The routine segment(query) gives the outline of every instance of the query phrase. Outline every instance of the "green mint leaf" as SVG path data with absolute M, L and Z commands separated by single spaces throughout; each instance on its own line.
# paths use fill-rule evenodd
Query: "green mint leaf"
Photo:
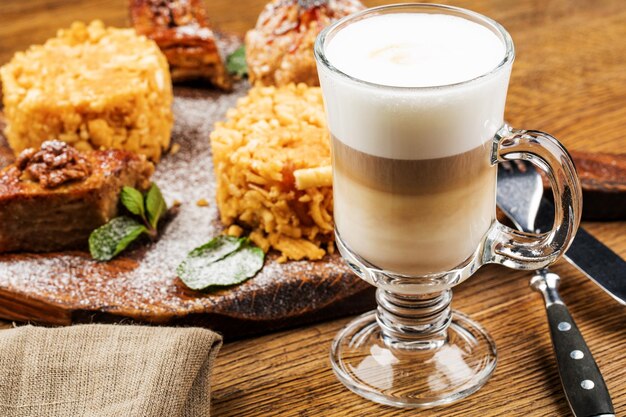
M 244 242 L 244 239 L 228 236 L 218 236 L 207 243 L 192 250 L 177 268 L 177 272 L 179 276 L 183 276 L 194 275 L 203 270 L 208 265 L 221 259 L 240 248 Z
M 98 228 L 92 232 L 89 238 L 89 247 L 91 255 L 94 259 L 102 261 L 108 261 L 124 250 L 127 246 L 143 233 L 147 231 L 146 227 L 134 219 L 126 216 L 121 216 L 113 219 L 106 224 Z
M 144 198 L 140 191 L 132 187 L 124 186 L 122 189 L 120 196 L 120 199 L 122 203 L 131 214 L 137 215 L 145 219 Z
M 238 76 L 239 77 L 245 77 L 248 73 L 248 69 L 245 54 L 245 47 L 242 45 L 227 57 L 226 62 L 226 67 L 229 74 Z
M 245 241 L 245 239 L 231 236 L 218 236 L 207 243 L 194 249 L 188 254 L 188 258 L 190 257 L 194 259 L 200 259 L 204 262 L 214 262 L 239 249 Z
M 177 269 L 178 276 L 187 287 L 194 290 L 203 290 L 213 286 L 227 286 L 240 283 L 253 276 L 263 267 L 265 255 L 261 249 L 255 246 L 247 239 L 238 239 L 230 237 L 217 237 L 207 244 L 195 249 L 189 253 L 186 259 L 181 263 Z
M 156 184 L 152 182 L 152 184 L 146 195 L 146 203 L 145 203 L 148 216 L 148 221 L 150 225 L 153 229 L 156 229 L 159 220 L 163 214 L 168 209 L 160 190 Z

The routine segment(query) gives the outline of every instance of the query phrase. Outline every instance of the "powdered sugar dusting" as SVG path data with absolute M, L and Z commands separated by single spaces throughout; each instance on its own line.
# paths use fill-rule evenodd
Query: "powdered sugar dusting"
M 204 293 L 188 290 L 176 276 L 176 268 L 190 250 L 206 242 L 223 231 L 215 201 L 215 182 L 210 151 L 209 135 L 215 122 L 224 118 L 228 108 L 233 107 L 250 86 L 243 81 L 228 95 L 211 90 L 180 87 L 175 89 L 174 114 L 176 119 L 171 142 L 180 145 L 180 151 L 165 156 L 158 166 L 153 179 L 160 187 L 169 207 L 176 200 L 182 203 L 177 214 L 166 224 L 158 241 L 151 244 L 132 245 L 131 249 L 112 261 L 101 263 L 92 260 L 87 252 L 72 252 L 49 254 L 22 254 L 0 255 L 0 290 L 43 301 L 64 309 L 112 313 L 123 317 L 162 322 L 196 313 L 210 313 L 251 320 L 280 320 L 319 309 L 367 288 L 367 284 L 349 273 L 343 261 L 336 254 L 318 262 L 303 261 L 280 264 L 275 262 L 277 255 L 270 253 L 263 269 L 253 278 L 240 285 Z M 195 203 L 202 198 L 210 204 L 202 207 Z M 5 155 L 0 146 L 0 156 Z

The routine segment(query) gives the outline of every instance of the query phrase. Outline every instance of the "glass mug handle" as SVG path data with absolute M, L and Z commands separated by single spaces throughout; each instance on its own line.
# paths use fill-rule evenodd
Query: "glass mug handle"
M 496 163 L 517 160 L 527 160 L 544 171 L 549 179 L 554 195 L 555 218 L 552 230 L 539 236 L 514 230 L 496 221 L 488 238 L 490 242 L 487 262 L 501 264 L 515 269 L 534 270 L 543 268 L 554 262 L 569 246 L 579 225 L 582 211 L 582 191 L 575 167 L 568 153 L 556 138 L 544 132 L 529 130 L 515 130 L 506 125 L 495 136 L 491 162 Z

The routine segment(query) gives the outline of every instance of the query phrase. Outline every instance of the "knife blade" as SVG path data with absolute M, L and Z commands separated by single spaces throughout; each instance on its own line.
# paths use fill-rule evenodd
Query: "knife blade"
M 594 237 L 580 226 L 570 247 L 564 255 L 565 259 L 621 304 L 626 305 L 626 261 Z M 546 232 L 551 229 L 554 217 L 554 207 L 551 201 L 544 196 L 541 201 L 536 222 L 538 232 Z

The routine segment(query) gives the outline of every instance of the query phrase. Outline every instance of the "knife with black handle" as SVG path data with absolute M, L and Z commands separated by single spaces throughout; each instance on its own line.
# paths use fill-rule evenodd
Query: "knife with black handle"
M 566 397 L 572 411 L 576 417 L 614 417 L 614 410 L 609 393 L 601 373 L 582 335 L 567 308 L 558 295 L 559 276 L 546 270 L 540 270 L 531 280 L 531 287 L 542 294 L 544 298 L 553 345 L 559 369 L 559 373 Z
M 587 232 L 582 227 L 579 228 L 572 244 L 563 257 L 617 301 L 626 306 L 626 261 Z M 537 230 L 541 232 L 550 231 L 554 217 L 554 206 L 549 200 L 543 197 L 540 204 L 536 220 Z
M 531 288 L 543 295 L 554 349 L 562 385 L 571 409 L 575 417 L 605 417 L 614 416 L 611 398 L 601 373 L 583 337 L 558 293 L 559 276 L 545 269 L 537 271 L 530 281 Z M 535 169 L 527 162 L 509 166 L 501 164 L 498 168 L 497 204 L 518 229 L 528 233 L 538 233 L 550 231 L 554 217 L 554 209 L 550 202 L 543 198 L 543 190 L 541 178 Z M 573 241 L 570 249 L 577 245 L 577 236 Z M 609 276 L 617 271 L 607 271 Z

